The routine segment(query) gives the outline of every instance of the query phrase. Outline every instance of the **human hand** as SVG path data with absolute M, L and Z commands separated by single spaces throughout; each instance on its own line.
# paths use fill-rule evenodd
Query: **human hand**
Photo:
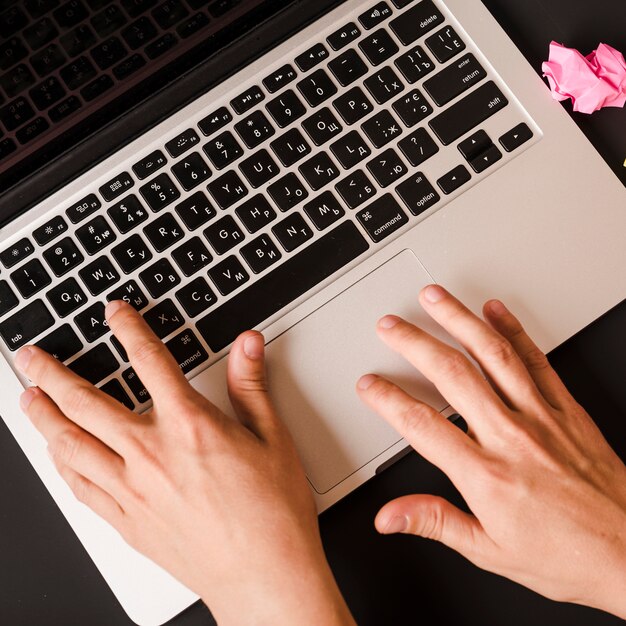
M 472 514 L 461 511 L 446 500 L 432 495 L 414 495 L 396 499 L 383 507 L 375 519 L 376 528 L 383 534 L 402 532 L 437 540 L 456 550 L 479 567 L 507 577 L 550 598 L 592 606 L 626 618 L 626 469 L 583 408 L 573 399 L 545 357 L 523 329 L 518 320 L 497 301 L 485 303 L 482 321 L 442 288 L 430 285 L 420 293 L 420 303 L 427 313 L 455 338 L 481 367 L 486 380 L 465 355 L 401 319 L 390 315 L 379 321 L 378 332 L 383 341 L 421 371 L 469 424 L 469 437 L 434 410 L 381 377 L 367 374 L 357 384 L 360 397 L 400 432 L 418 453 L 444 471 L 464 497 Z
M 26 347 L 17 355 L 16 364 L 37 386 L 24 391 L 21 403 L 24 411 L 47 440 L 54 464 L 79 499 L 115 527 L 129 544 L 162 566 L 199 595 L 209 606 L 220 624 L 353 624 L 351 616 L 337 588 L 322 549 L 314 501 L 291 438 L 275 412 L 266 389 L 263 336 L 249 331 L 236 340 L 228 361 L 228 390 L 239 422 L 226 416 L 190 386 L 171 355 L 133 308 L 122 302 L 111 302 L 106 309 L 109 326 L 127 351 L 131 364 L 153 398 L 154 408 L 141 415 L 134 414 L 36 347 Z

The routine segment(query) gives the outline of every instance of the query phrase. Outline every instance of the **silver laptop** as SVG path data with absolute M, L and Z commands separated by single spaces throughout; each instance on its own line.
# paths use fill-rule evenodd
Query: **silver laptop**
M 150 397 L 103 322 L 104 303 L 121 297 L 137 307 L 169 348 L 194 386 L 229 413 L 224 367 L 231 342 L 248 327 L 262 329 L 267 340 L 271 391 L 301 453 L 320 512 L 366 481 L 407 447 L 394 431 L 359 403 L 353 388 L 359 376 L 371 370 L 389 376 L 447 415 L 455 412 L 425 379 L 383 348 L 373 332 L 376 320 L 385 313 L 398 313 L 447 340 L 418 307 L 417 292 L 430 281 L 442 283 L 477 312 L 489 297 L 505 299 L 546 352 L 571 336 L 626 297 L 626 192 L 479 0 L 346 0 L 254 61 L 190 103 L 178 102 L 178 111 L 97 161 L 114 118 L 132 119 L 142 101 L 192 68 L 227 56 L 230 42 L 278 27 L 293 1 L 123 0 L 119 2 L 14 2 L 0 16 L 0 159 L 0 374 L 3 418 L 129 616 L 140 625 L 162 624 L 196 600 L 195 595 L 125 544 L 113 529 L 75 500 L 46 457 L 44 441 L 21 414 L 17 400 L 27 382 L 12 367 L 17 349 L 35 342 L 121 402 L 140 413 L 150 408 Z M 59 185 L 59 171 L 73 177 Z

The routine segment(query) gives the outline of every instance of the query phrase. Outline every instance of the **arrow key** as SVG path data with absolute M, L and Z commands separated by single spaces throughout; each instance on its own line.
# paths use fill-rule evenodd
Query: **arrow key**
M 502 154 L 496 146 L 492 144 L 489 148 L 469 162 L 475 172 L 480 173 L 482 172 L 498 161 L 502 158 Z
M 534 136 L 531 130 L 525 123 L 521 123 L 510 131 L 501 137 L 499 141 L 507 152 L 512 152 L 524 143 L 530 140 Z
M 462 165 L 459 165 L 438 180 L 437 183 L 444 193 L 447 195 L 451 194 L 464 184 L 468 182 L 471 178 L 469 171 Z
M 470 161 L 490 147 L 492 145 L 492 141 L 484 130 L 479 130 L 468 138 L 459 144 L 458 148 L 462 155 L 469 161 Z

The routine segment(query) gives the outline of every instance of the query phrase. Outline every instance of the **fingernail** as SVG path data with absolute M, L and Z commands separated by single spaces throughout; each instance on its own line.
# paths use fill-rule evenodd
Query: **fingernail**
M 17 354 L 14 362 L 17 369 L 21 371 L 21 372 L 25 374 L 32 357 L 32 352 L 31 348 L 27 346 L 21 349 Z
M 21 410 L 25 412 L 28 408 L 35 397 L 36 396 L 36 392 L 34 388 L 28 388 L 21 394 L 19 402 L 20 402 L 20 406 Z
M 255 360 L 262 359 L 264 352 L 264 338 L 260 335 L 256 334 L 248 337 L 246 339 L 243 346 L 244 352 L 248 358 Z
M 380 319 L 378 323 L 379 327 L 385 329 L 390 329 L 397 325 L 401 320 L 396 316 L 389 315 Z
M 108 320 L 121 308 L 126 305 L 125 301 L 121 300 L 113 300 L 106 305 L 105 310 L 105 316 Z
M 497 300 L 492 300 L 489 306 L 491 312 L 498 316 L 503 316 L 509 313 L 509 312 L 505 305 L 501 301 Z
M 424 296 L 427 301 L 434 304 L 439 302 L 443 300 L 446 295 L 446 291 L 441 287 L 437 285 L 430 285 L 424 289 Z
M 357 384 L 359 389 L 365 391 L 377 380 L 377 376 L 369 374 L 360 378 Z
M 405 516 L 394 516 L 389 522 L 383 532 L 383 534 L 392 534 L 404 532 L 408 527 L 409 519 Z

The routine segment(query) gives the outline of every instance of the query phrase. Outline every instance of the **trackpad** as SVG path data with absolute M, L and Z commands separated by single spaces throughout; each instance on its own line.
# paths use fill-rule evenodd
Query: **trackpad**
M 390 378 L 412 394 L 441 411 L 448 405 L 430 382 L 384 345 L 378 338 L 375 331 L 377 320 L 387 313 L 397 314 L 411 321 L 432 334 L 450 342 L 449 336 L 424 313 L 416 298 L 420 290 L 433 281 L 414 254 L 407 249 L 358 282 L 270 343 L 267 349 L 270 388 L 280 414 L 287 424 L 294 438 L 312 485 L 318 493 L 325 493 L 399 441 L 400 437 L 384 420 L 361 404 L 355 390 L 356 381 L 365 373 L 373 372 Z

